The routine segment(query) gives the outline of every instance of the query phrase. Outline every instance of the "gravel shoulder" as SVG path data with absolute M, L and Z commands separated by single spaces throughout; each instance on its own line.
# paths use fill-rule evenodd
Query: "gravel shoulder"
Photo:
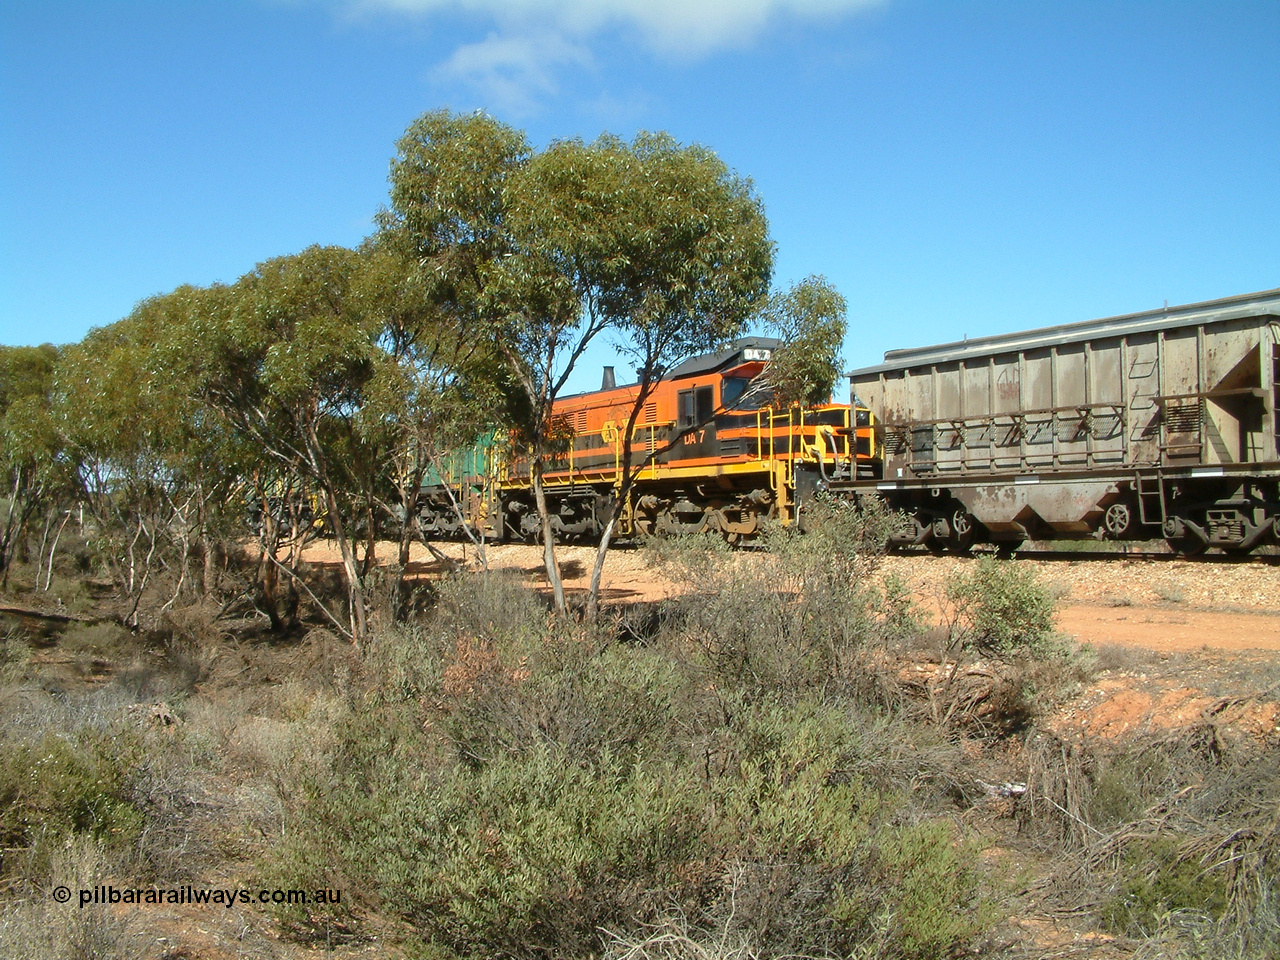
M 1280 567 L 1261 563 L 1190 562 L 1179 560 L 1022 560 L 1033 565 L 1059 598 L 1057 625 L 1064 634 L 1091 645 L 1119 644 L 1161 651 L 1185 651 L 1205 648 L 1229 650 L 1280 650 Z M 948 580 L 973 560 L 968 558 L 897 556 L 885 560 L 884 571 L 897 573 L 924 598 L 942 597 Z
M 1192 562 L 1180 560 L 1027 560 L 1059 598 L 1058 627 L 1064 634 L 1095 646 L 1116 644 L 1158 651 L 1183 652 L 1203 649 L 1280 651 L 1280 566 L 1261 563 Z M 606 602 L 653 602 L 683 591 L 688 585 L 671 581 L 663 570 L 652 566 L 645 551 L 623 547 L 611 550 L 604 570 L 603 595 Z M 975 560 L 970 558 L 902 555 L 885 558 L 880 575 L 894 574 L 904 580 L 926 608 L 939 605 L 949 580 Z M 487 550 L 490 568 L 512 570 L 536 585 L 546 585 L 541 547 L 527 544 L 489 544 Z M 596 552 L 588 546 L 562 546 L 556 550 L 568 594 L 585 594 Z M 411 554 L 410 574 L 427 578 L 444 574 L 445 567 L 418 543 Z M 469 566 L 476 565 L 476 549 L 467 543 L 437 544 L 441 553 Z M 315 562 L 337 562 L 336 550 L 322 541 L 310 547 L 307 558 Z M 383 545 L 381 555 L 393 555 L 393 545 Z

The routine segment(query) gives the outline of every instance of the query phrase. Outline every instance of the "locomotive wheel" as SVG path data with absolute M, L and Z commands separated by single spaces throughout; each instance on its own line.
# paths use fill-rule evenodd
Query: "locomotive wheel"
M 1107 507 L 1104 516 L 1104 527 L 1107 537 L 1111 539 L 1122 539 L 1133 526 L 1133 513 L 1131 507 L 1125 502 L 1116 502 Z

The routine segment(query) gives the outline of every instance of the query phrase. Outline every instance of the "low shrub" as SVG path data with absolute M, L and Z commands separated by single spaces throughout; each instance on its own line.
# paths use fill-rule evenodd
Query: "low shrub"
M 51 852 L 67 837 L 88 836 L 107 849 L 127 849 L 142 827 L 142 816 L 128 797 L 128 779 L 139 758 L 139 741 L 127 731 L 105 732 L 85 729 L 73 740 L 50 733 L 35 743 L 10 738 L 0 741 L 0 876 L 11 874 L 18 868 L 27 878 L 47 873 Z
M 0 637 L 0 691 L 20 683 L 27 677 L 31 653 L 30 645 L 17 634 L 6 634 Z
M 1051 591 L 1041 583 L 1033 569 L 1013 561 L 984 557 L 966 571 L 959 572 L 948 585 L 947 595 L 957 614 L 958 633 L 952 637 L 952 643 L 974 648 L 1003 657 L 1022 656 L 1041 657 L 1051 652 L 1054 629 L 1054 601 Z
M 1125 844 L 1120 859 L 1118 888 L 1099 910 L 1099 917 L 1106 930 L 1134 937 L 1148 937 L 1156 934 L 1165 918 L 1174 913 L 1194 913 L 1214 921 L 1219 920 L 1227 910 L 1229 889 L 1223 866 L 1186 853 L 1184 842 L 1172 836 L 1158 835 L 1136 839 Z
M 754 556 L 751 563 L 730 564 L 701 579 L 698 589 L 670 599 L 663 609 L 659 639 L 670 657 L 688 657 L 709 683 L 739 687 L 758 693 L 799 698 L 821 688 L 834 695 L 878 696 L 876 671 L 884 649 L 901 644 L 917 627 L 901 585 L 891 582 L 885 594 L 869 578 L 847 579 L 817 572 L 818 560 L 798 549 L 785 555 Z M 787 534 L 797 543 L 807 545 L 807 536 Z
M 6 956 L 31 960 L 141 960 L 152 955 L 153 938 L 143 934 L 132 917 L 118 914 L 104 907 L 82 909 L 75 897 L 61 905 L 43 890 L 29 889 L 27 897 L 0 903 L 0 944 Z M 49 866 L 50 887 L 62 884 L 72 890 L 89 889 L 110 876 L 109 861 L 100 844 L 92 838 L 82 836 L 63 843 L 51 854 Z
M 737 767 L 710 784 L 716 852 L 733 866 L 732 906 L 748 941 L 768 955 L 870 955 L 909 958 L 951 957 L 991 922 L 993 914 L 979 893 L 982 876 L 970 847 L 959 841 L 956 829 L 944 821 L 921 825 L 904 818 L 909 798 L 878 787 L 856 771 L 869 769 L 878 758 L 867 754 L 882 748 L 847 710 L 810 701 L 794 707 L 773 706 L 755 711 L 732 735 L 741 752 Z M 730 891 L 722 891 L 721 911 L 727 909 Z
M 786 640 L 796 620 L 779 620 L 775 649 L 762 654 L 744 631 L 741 661 L 730 667 L 709 654 L 691 655 L 690 626 L 702 612 L 685 610 L 678 637 L 666 632 L 648 643 L 618 644 L 556 620 L 518 596 L 505 597 L 516 622 L 499 623 L 462 597 L 442 603 L 427 622 L 378 637 L 379 661 L 391 666 L 336 724 L 331 747 L 301 770 L 286 801 L 285 838 L 263 859 L 263 873 L 297 884 L 366 890 L 373 905 L 398 913 L 414 927 L 424 956 L 566 957 L 599 955 L 609 946 L 604 930 L 629 938 L 680 915 L 695 930 L 715 930 L 764 954 L 843 955 L 870 950 L 883 957 L 943 958 L 966 946 L 989 919 L 979 892 L 983 879 L 970 850 L 948 823 L 916 828 L 915 805 L 939 798 L 931 787 L 934 748 L 954 759 L 955 745 L 924 743 L 900 721 L 798 680 L 833 672 L 819 652 Z M 288 916 L 291 923 L 335 922 L 340 916 Z M 797 653 L 814 661 L 800 669 L 785 662 Z M 715 642 L 727 643 L 722 619 Z
M 783 560 L 785 569 L 807 581 L 827 580 L 845 584 L 865 578 L 878 564 L 885 554 L 890 539 L 906 522 L 901 514 L 892 511 L 877 497 L 863 497 L 857 501 L 821 494 L 802 506 L 800 523 L 784 527 L 777 524 L 766 524 L 762 537 L 766 549 Z

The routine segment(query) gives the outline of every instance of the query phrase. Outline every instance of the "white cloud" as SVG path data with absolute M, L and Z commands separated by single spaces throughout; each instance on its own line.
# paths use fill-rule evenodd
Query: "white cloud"
M 758 40 L 770 23 L 789 18 L 813 20 L 854 14 L 881 5 L 889 0 L 332 0 L 355 15 L 382 14 L 472 19 L 495 29 L 485 40 L 460 47 L 432 72 L 437 80 L 461 82 L 479 91 L 492 107 L 515 114 L 533 113 L 539 101 L 557 93 L 557 76 L 565 68 L 592 66 L 588 44 L 594 35 L 613 28 L 634 32 L 646 47 L 662 56 L 691 60 L 726 48 L 742 48 Z
M 492 34 L 481 42 L 461 46 L 446 60 L 434 69 L 433 74 L 437 80 L 463 82 L 479 90 L 486 98 L 489 106 L 504 113 L 520 116 L 532 114 L 541 98 L 557 93 L 556 72 L 565 66 L 592 67 L 592 58 L 586 47 L 569 41 L 553 32 L 519 36 L 504 36 Z
M 663 53 L 697 57 L 720 48 L 740 46 L 757 38 L 771 19 L 784 17 L 817 18 L 850 14 L 881 5 L 886 0 L 347 0 L 350 6 L 363 12 L 384 11 L 417 14 L 468 14 L 492 19 L 505 35 L 534 28 L 580 39 L 609 26 L 630 26 L 637 29 L 653 49 Z

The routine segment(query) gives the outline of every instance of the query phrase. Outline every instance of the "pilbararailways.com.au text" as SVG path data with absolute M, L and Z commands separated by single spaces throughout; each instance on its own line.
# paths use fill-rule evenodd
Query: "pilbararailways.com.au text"
M 95 904 L 107 905 L 122 904 L 151 905 L 221 905 L 229 908 L 236 905 L 336 905 L 341 903 L 342 891 L 335 889 L 302 890 L 221 888 L 207 888 L 187 886 L 167 888 L 137 888 L 101 885 L 78 890 L 78 903 L 81 908 Z M 54 897 L 63 902 L 71 898 L 61 896 L 66 887 L 54 889 Z

